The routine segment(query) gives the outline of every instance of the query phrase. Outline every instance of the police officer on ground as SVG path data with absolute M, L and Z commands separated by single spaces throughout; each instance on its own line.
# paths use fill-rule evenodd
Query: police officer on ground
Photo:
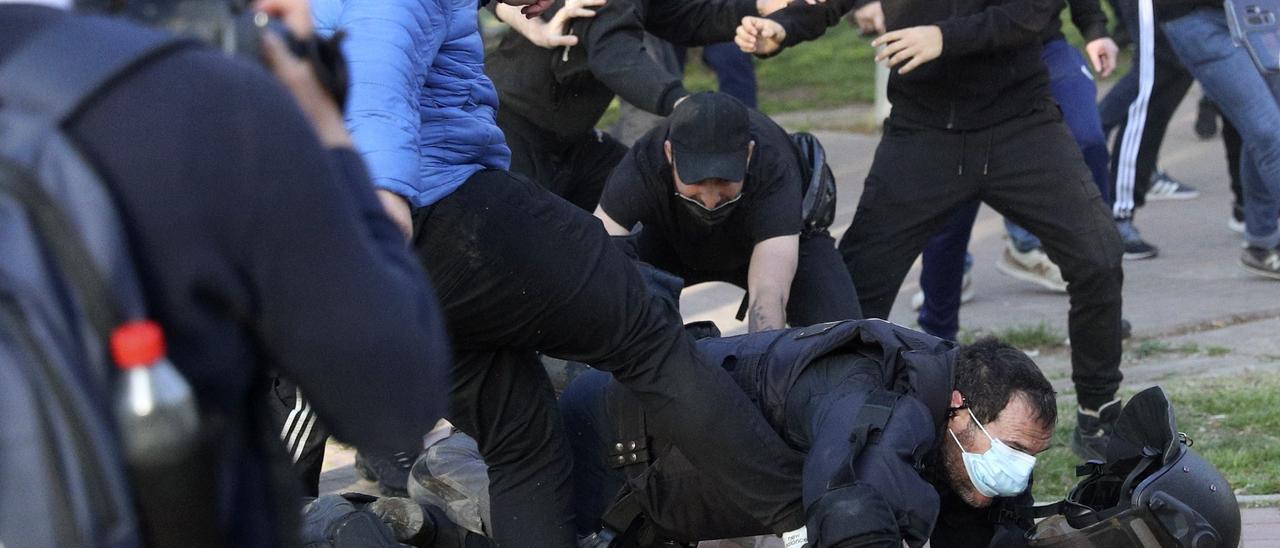
M 755 331 L 861 317 L 854 287 L 825 227 L 805 228 L 801 201 L 809 182 L 800 155 L 785 131 L 766 116 L 748 108 L 729 95 L 709 92 L 693 95 L 676 107 L 670 117 L 637 141 L 610 176 L 595 213 L 611 235 L 625 236 L 638 225 L 642 226 L 635 242 L 639 259 L 683 278 L 688 285 L 709 281 L 729 282 L 748 290 L 748 329 Z
M 806 454 L 802 484 L 796 486 L 794 505 L 804 507 L 808 546 L 922 546 L 1006 546 L 1020 540 L 1030 521 L 998 518 L 992 506 L 1030 504 L 1029 483 L 1037 455 L 1049 446 L 1057 414 L 1053 388 L 1032 360 L 1013 347 L 990 338 L 965 347 L 879 320 L 858 320 L 698 341 L 704 354 L 727 369 L 763 415 L 790 446 Z M 575 453 L 575 487 L 579 533 L 588 536 L 604 523 L 608 531 L 627 532 L 641 544 L 671 539 L 680 542 L 761 534 L 777 527 L 752 520 L 716 481 L 709 480 L 674 451 L 661 432 L 649 427 L 626 389 L 594 371 L 575 380 L 560 401 Z M 750 447 L 725 447 L 726 451 L 752 452 Z

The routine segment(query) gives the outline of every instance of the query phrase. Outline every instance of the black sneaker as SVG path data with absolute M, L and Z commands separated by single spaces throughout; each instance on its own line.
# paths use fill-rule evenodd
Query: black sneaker
M 1161 170 L 1154 173 L 1151 178 L 1150 185 L 1145 195 L 1147 201 L 1174 200 L 1184 200 L 1198 198 L 1200 193 L 1197 189 L 1174 178 L 1165 171 Z
M 1126 260 L 1139 260 L 1153 258 L 1157 256 L 1159 252 L 1157 247 L 1145 241 L 1131 219 L 1117 221 L 1117 228 L 1121 236 L 1124 248 L 1123 258 Z
M 401 497 L 408 497 L 407 485 L 411 467 L 416 459 L 417 454 L 406 452 L 398 452 L 387 455 L 381 455 L 357 452 L 354 465 L 357 475 L 366 480 L 377 483 L 380 491 L 384 496 Z
M 1105 460 L 1106 449 L 1108 441 L 1115 424 L 1119 417 L 1121 409 L 1120 400 L 1116 399 L 1104 405 L 1098 411 L 1080 408 L 1077 413 L 1077 426 L 1071 441 L 1071 449 L 1076 455 L 1085 460 Z
M 1253 246 L 1248 246 L 1243 253 L 1240 260 L 1241 265 L 1245 270 L 1258 275 L 1276 279 L 1280 279 L 1280 248 L 1267 249 Z

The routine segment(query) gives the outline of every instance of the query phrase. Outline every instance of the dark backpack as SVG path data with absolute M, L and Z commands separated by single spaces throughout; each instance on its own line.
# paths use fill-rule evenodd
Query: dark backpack
M 802 213 L 803 227 L 802 234 L 807 235 L 826 231 L 834 220 L 837 196 L 837 189 L 834 175 L 826 160 L 826 152 L 820 141 L 810 133 L 799 132 L 789 135 L 801 159 L 801 164 L 803 183 Z
M 0 418 L 0 544 L 15 546 L 140 546 L 143 535 L 121 455 L 112 412 L 114 369 L 106 349 L 111 330 L 126 321 L 145 317 L 143 298 L 115 204 L 106 185 L 64 132 L 65 123 L 118 79 L 148 61 L 188 44 L 171 35 L 101 18 L 71 17 L 36 35 L 0 65 Z

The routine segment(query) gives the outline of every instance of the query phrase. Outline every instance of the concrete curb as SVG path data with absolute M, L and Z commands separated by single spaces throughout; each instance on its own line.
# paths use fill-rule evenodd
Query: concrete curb
M 1280 494 L 1266 494 L 1262 495 L 1241 495 L 1237 496 L 1237 500 L 1241 508 L 1255 508 L 1280 506 Z

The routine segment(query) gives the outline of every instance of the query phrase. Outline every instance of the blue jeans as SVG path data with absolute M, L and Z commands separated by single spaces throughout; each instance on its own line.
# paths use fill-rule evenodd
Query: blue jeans
M 930 240 L 922 254 L 923 261 L 920 282 L 926 298 L 918 313 L 918 325 L 927 333 L 948 340 L 956 340 L 958 332 L 964 267 L 971 233 L 980 205 L 978 200 L 956 207 L 944 228 Z
M 1208 95 L 1219 107 L 1224 116 L 1235 126 L 1242 139 L 1241 174 L 1245 205 L 1246 239 L 1249 245 L 1266 248 L 1280 247 L 1280 229 L 1277 225 L 1277 217 L 1280 213 L 1280 101 L 1280 77 L 1262 75 L 1253 63 L 1247 51 L 1233 43 L 1223 10 L 1202 8 L 1176 19 L 1162 23 L 1162 27 L 1174 50 Z
M 1044 43 L 1042 57 L 1050 72 L 1051 90 L 1063 113 L 1063 120 L 1078 145 L 1104 200 L 1110 205 L 1112 199 L 1109 170 L 1110 158 L 1096 103 L 1097 87 L 1083 56 L 1063 38 Z M 958 332 L 960 297 L 965 255 L 978 204 L 958 209 L 946 226 L 925 248 L 920 283 L 926 297 L 918 315 L 918 323 L 924 331 L 938 337 L 953 340 Z M 1021 227 L 1007 220 L 1005 224 L 1013 246 L 1020 251 L 1025 252 L 1041 247 L 1040 239 Z
M 1050 72 L 1052 94 L 1061 107 L 1064 121 L 1079 146 L 1085 161 L 1104 199 L 1109 205 L 1112 201 L 1109 168 L 1110 157 L 1096 102 L 1097 90 L 1096 84 L 1084 57 L 1064 39 L 1060 38 L 1043 44 L 1043 58 Z M 1025 252 L 1041 247 L 1040 240 L 1021 227 L 1007 220 L 1005 224 L 1012 243 L 1020 251 Z

